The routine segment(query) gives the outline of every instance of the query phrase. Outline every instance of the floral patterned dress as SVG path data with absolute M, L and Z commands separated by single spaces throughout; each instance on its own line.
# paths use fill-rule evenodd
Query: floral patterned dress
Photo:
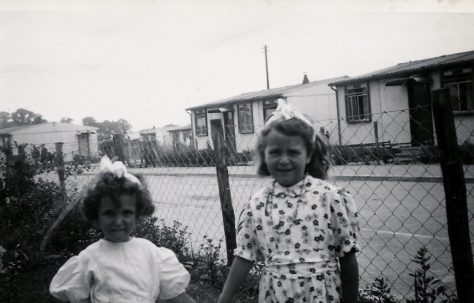
M 347 253 L 359 251 L 356 240 L 359 229 L 356 206 L 349 193 L 322 180 L 307 175 L 303 180 L 290 187 L 283 187 L 273 180 L 265 187 L 255 193 L 240 215 L 235 255 L 250 261 L 263 257 L 266 267 L 265 272 L 261 279 L 259 289 L 259 302 L 308 302 L 335 303 L 340 302 L 341 284 L 338 259 Z

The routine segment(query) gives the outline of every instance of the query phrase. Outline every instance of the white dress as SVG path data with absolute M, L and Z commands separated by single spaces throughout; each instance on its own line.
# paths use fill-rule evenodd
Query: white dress
M 254 194 L 240 215 L 235 255 L 254 262 L 258 256 L 262 256 L 266 266 L 259 285 L 259 302 L 278 303 L 284 302 L 303 303 L 340 303 L 341 283 L 338 259 L 348 253 L 360 251 L 356 241 L 359 228 L 357 210 L 351 195 L 346 191 L 319 179 L 308 176 L 291 187 L 284 187 L 273 181 Z
M 72 257 L 61 267 L 52 280 L 50 287 L 50 293 L 55 297 L 63 301 L 75 302 L 110 303 L 132 302 L 147 303 L 155 302 L 157 298 L 164 299 L 171 299 L 184 292 L 190 280 L 190 275 L 171 250 L 164 248 L 158 247 L 146 239 L 132 237 L 128 242 L 112 242 L 102 239 L 90 245 L 77 256 Z

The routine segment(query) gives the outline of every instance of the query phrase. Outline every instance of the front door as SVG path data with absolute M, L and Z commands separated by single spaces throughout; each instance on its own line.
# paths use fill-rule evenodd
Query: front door
M 430 83 L 416 82 L 412 80 L 407 83 L 408 88 L 409 108 L 410 119 L 411 141 L 412 146 L 428 145 L 432 145 L 434 144 L 432 111 L 430 89 Z
M 223 112 L 224 122 L 224 126 L 225 134 L 224 132 L 226 148 L 233 155 L 236 151 L 235 131 L 234 116 L 234 112 L 232 111 L 226 111 L 228 112 Z
M 82 133 L 78 135 L 78 139 L 79 153 L 81 156 L 88 157 L 90 156 L 89 143 L 89 133 Z

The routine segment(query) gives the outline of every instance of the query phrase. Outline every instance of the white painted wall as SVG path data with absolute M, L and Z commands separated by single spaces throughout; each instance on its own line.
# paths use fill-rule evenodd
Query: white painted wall
M 293 92 L 287 94 L 287 102 L 295 106 L 312 120 L 315 131 L 319 133 L 321 127 L 328 131 L 330 135 L 329 139 L 331 144 L 337 144 L 339 140 L 337 126 L 337 106 L 335 93 L 327 84 L 327 82 L 324 82 L 319 85 L 315 85 Z

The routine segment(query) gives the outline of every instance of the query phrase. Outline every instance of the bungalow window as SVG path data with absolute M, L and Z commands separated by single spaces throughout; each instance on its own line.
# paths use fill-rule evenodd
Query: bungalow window
M 371 114 L 369 98 L 368 91 L 368 84 L 361 84 L 359 85 L 353 85 L 345 87 L 345 98 L 346 112 L 347 122 L 371 122 Z
M 263 104 L 263 109 L 264 121 L 267 121 L 268 117 L 276 110 L 277 106 L 277 101 L 275 100 L 265 100 Z
M 253 133 L 254 131 L 253 120 L 253 116 L 251 102 L 244 102 L 246 103 L 242 103 L 238 104 L 238 118 L 239 132 L 244 134 L 247 133 Z
M 449 89 L 451 102 L 454 112 L 474 112 L 474 101 L 473 80 L 472 68 L 461 68 L 463 69 L 452 70 L 448 70 L 443 72 L 443 86 Z
M 149 134 L 144 134 L 142 135 L 145 142 L 146 141 L 156 141 L 156 133 L 151 133 Z
M 207 136 L 208 132 L 207 131 L 207 120 L 206 111 L 204 110 L 196 110 L 195 113 L 195 122 L 196 132 L 196 136 Z

